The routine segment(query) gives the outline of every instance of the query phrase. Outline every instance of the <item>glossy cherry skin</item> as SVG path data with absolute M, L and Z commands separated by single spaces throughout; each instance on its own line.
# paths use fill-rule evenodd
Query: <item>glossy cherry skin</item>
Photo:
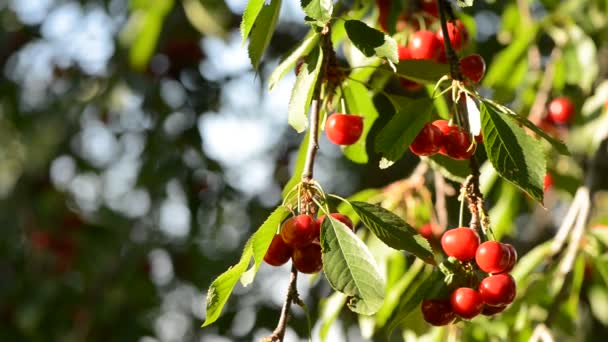
M 574 114 L 574 106 L 569 98 L 564 96 L 560 96 L 552 100 L 549 105 L 548 110 L 548 117 L 554 122 L 560 124 L 565 124 L 569 123 Z
M 484 302 L 489 305 L 496 306 L 508 305 L 508 304 L 512 303 L 516 295 L 516 285 L 512 276 L 505 273 L 501 273 L 484 278 L 479 285 L 479 292 Z
M 444 135 L 450 131 L 451 129 L 447 120 L 439 119 L 440 120 L 436 120 L 432 123 L 435 127 L 439 128 L 443 135 Z M 441 154 L 446 155 L 446 150 L 443 143 L 442 144 L 442 145 L 439 151 L 437 151 Z
M 425 30 L 415 32 L 411 37 L 408 46 L 408 48 L 410 51 L 411 58 L 416 59 L 423 59 L 436 61 L 440 54 L 441 44 L 433 32 Z
M 441 244 L 442 248 L 447 255 L 455 258 L 461 261 L 467 261 L 475 258 L 475 254 L 480 242 L 480 238 L 476 231 L 467 227 L 461 227 L 449 230 L 444 233 L 441 240 Z
M 282 226 L 280 235 L 285 243 L 289 246 L 295 248 L 300 248 L 311 244 L 318 230 L 316 221 L 311 216 L 302 214 L 291 218 L 285 221 Z
M 267 251 L 264 257 L 264 261 L 268 264 L 274 266 L 279 266 L 285 264 L 291 257 L 293 249 L 286 244 L 283 240 L 280 234 L 276 234 L 273 238 Z
M 302 248 L 295 248 L 292 255 L 293 263 L 298 271 L 302 273 L 308 273 L 306 274 L 316 273 L 322 270 L 322 256 L 321 249 L 320 245 L 316 244 L 311 244 Z
M 336 113 L 334 113 L 327 118 L 325 128 L 328 139 L 333 143 L 339 145 L 352 145 L 360 138 L 363 131 L 363 120 L 361 116 Z
M 446 325 L 450 323 L 454 320 L 455 316 L 454 312 L 452 310 L 451 305 L 449 299 L 434 299 L 430 300 L 423 300 L 421 304 L 421 310 L 425 321 L 432 325 L 437 326 L 441 326 Z
M 398 48 L 398 56 L 399 60 L 402 60 L 411 59 L 411 57 L 410 50 L 405 46 L 399 45 Z
M 506 305 L 500 306 L 495 306 L 485 305 L 481 313 L 483 315 L 487 316 L 491 316 L 501 312 L 505 310 L 507 306 Z
M 500 273 L 506 270 L 509 265 L 511 257 L 509 249 L 501 243 L 496 241 L 486 241 L 480 245 L 477 249 L 475 258 L 476 262 L 480 269 L 487 273 Z
M 509 259 L 508 264 L 506 268 L 503 272 L 506 273 L 511 271 L 515 265 L 518 259 L 518 255 L 516 250 L 513 245 L 507 244 L 503 244 L 507 249 L 509 252 Z
M 458 127 L 453 126 L 449 128 L 448 132 L 443 134 L 443 146 L 445 150 L 446 155 L 453 159 L 460 160 L 465 160 L 469 159 L 474 154 L 476 149 L 476 145 L 471 145 L 471 138 L 469 134 Z
M 409 147 L 411 151 L 415 154 L 419 156 L 428 156 L 437 153 L 442 146 L 443 142 L 443 135 L 440 129 L 431 124 L 426 124 L 416 137 Z
M 389 18 L 390 14 L 391 0 L 376 0 L 376 3 L 378 7 L 379 13 L 378 22 L 380 26 L 384 32 L 389 32 L 388 26 Z
M 455 290 L 451 295 L 450 299 L 452 310 L 455 314 L 461 317 L 466 319 L 470 319 L 480 314 L 484 306 L 484 304 L 480 294 L 472 288 L 462 287 Z
M 467 41 L 468 37 L 468 33 L 464 25 L 458 19 L 454 22 L 446 22 L 448 34 L 452 48 L 456 51 L 460 51 L 465 45 Z M 443 32 L 440 27 L 436 34 L 437 38 L 444 48 L 444 39 Z
M 480 55 L 476 54 L 472 54 L 462 58 L 459 62 L 459 66 L 460 70 L 464 77 L 465 77 L 476 83 L 478 83 L 483 77 L 485 73 L 486 67 L 484 59 Z

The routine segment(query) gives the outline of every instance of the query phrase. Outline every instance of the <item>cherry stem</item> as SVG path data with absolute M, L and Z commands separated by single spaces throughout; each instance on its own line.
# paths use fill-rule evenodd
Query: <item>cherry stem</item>
M 450 69 L 450 75 L 453 79 L 458 81 L 462 81 L 463 79 L 462 73 L 460 71 L 458 58 L 452 46 L 450 41 L 449 36 L 447 25 L 447 6 L 449 6 L 445 0 L 437 0 L 439 11 L 441 28 L 444 39 L 443 40 L 447 58 L 449 63 Z

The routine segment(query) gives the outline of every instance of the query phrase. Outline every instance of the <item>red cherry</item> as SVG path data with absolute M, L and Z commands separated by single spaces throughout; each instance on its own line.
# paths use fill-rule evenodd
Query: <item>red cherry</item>
M 480 55 L 476 54 L 472 54 L 465 57 L 461 58 L 459 62 L 459 66 L 460 70 L 464 77 L 465 77 L 476 83 L 477 83 L 484 77 L 486 67 L 484 59 Z
M 509 249 L 504 245 L 496 241 L 486 241 L 480 245 L 477 249 L 475 258 L 476 262 L 480 269 L 487 273 L 500 273 L 504 271 L 508 268 L 510 262 L 511 256 Z
M 455 290 L 452 294 L 450 298 L 451 306 L 454 313 L 459 316 L 466 319 L 470 319 L 480 314 L 484 306 L 481 296 L 478 292 L 473 289 L 465 287 L 462 287 Z
M 360 138 L 363 130 L 363 120 L 361 116 L 336 113 L 334 113 L 327 118 L 325 129 L 328 139 L 333 143 L 339 145 L 352 145 Z
M 298 271 L 302 273 L 308 273 L 306 274 L 316 273 L 322 270 L 322 256 L 321 249 L 320 245 L 316 244 L 312 244 L 298 249 L 299 248 L 294 249 L 292 257 L 293 259 L 293 263 Z
M 352 220 L 347 216 L 343 214 L 339 213 L 331 213 L 330 216 L 335 219 L 343 223 L 349 228 L 354 231 Z M 322 225 L 326 215 L 323 215 L 318 218 L 317 219 L 318 224 L 319 228 Z
M 315 236 L 315 234 L 318 230 L 316 221 L 311 216 L 302 214 L 289 219 L 284 222 L 281 229 L 281 237 L 286 244 L 294 248 L 300 248 L 311 244 Z
M 264 261 L 268 264 L 274 266 L 278 266 L 282 265 L 288 261 L 291 257 L 292 253 L 292 248 L 287 245 L 283 240 L 280 234 L 276 234 L 273 238 L 267 251 L 264 257 Z
M 447 120 L 439 119 L 440 120 L 436 120 L 432 123 L 435 127 L 439 128 L 443 135 L 447 134 L 450 130 L 449 122 Z M 444 143 L 438 152 L 441 154 L 446 155 L 446 150 L 444 146 L 443 147 Z
M 428 156 L 434 154 L 438 152 L 442 145 L 443 139 L 443 135 L 440 129 L 429 123 L 430 124 L 426 124 L 416 137 L 409 147 L 411 151 L 415 154 L 419 156 Z
M 51 237 L 47 232 L 39 230 L 35 230 L 30 233 L 30 242 L 33 248 L 41 251 L 46 250 L 50 248 L 52 243 L 52 239 Z
M 446 134 L 444 132 L 443 141 L 443 146 L 445 149 L 445 154 L 450 157 L 454 159 L 461 160 L 465 160 L 469 159 L 474 154 L 476 149 L 476 145 L 472 145 L 470 135 L 466 132 L 455 126 L 451 126 Z
M 423 300 L 421 304 L 421 310 L 425 321 L 432 325 L 437 326 L 441 326 L 446 325 L 450 323 L 454 320 L 455 316 L 452 310 L 451 305 L 449 299 L 435 299 L 433 300 Z
M 549 105 L 548 110 L 548 117 L 554 122 L 560 124 L 565 124 L 569 123 L 571 119 L 574 114 L 574 106 L 569 98 L 564 96 L 560 96 L 552 100 Z
M 516 295 L 516 285 L 512 276 L 505 273 L 494 275 L 484 278 L 479 285 L 479 292 L 485 304 L 496 306 L 507 305 L 513 302 Z
M 518 255 L 516 250 L 512 245 L 508 244 L 503 244 L 507 249 L 509 252 L 509 259 L 507 267 L 503 272 L 506 273 L 510 272 L 512 270 L 516 263 L 518 258 Z
M 399 60 L 401 60 L 410 59 L 411 57 L 410 51 L 407 47 L 399 45 L 398 48 L 398 56 Z
M 456 51 L 460 51 L 466 43 L 466 38 L 468 38 L 468 33 L 464 25 L 458 19 L 454 22 L 447 22 L 447 28 L 448 34 L 452 48 Z M 444 38 L 442 29 L 441 28 L 437 31 L 436 36 L 437 38 L 444 48 Z
M 461 261 L 467 261 L 473 259 L 475 256 L 476 251 L 480 243 L 480 239 L 476 231 L 467 227 L 461 227 L 449 230 L 444 233 L 441 240 L 441 245 L 445 253 L 450 256 L 454 257 Z
M 421 235 L 428 240 L 434 239 L 435 236 L 434 233 L 440 231 L 441 229 L 442 228 L 437 225 L 432 223 L 427 223 L 419 228 L 418 231 L 420 235 Z
M 552 176 L 548 173 L 547 173 L 544 178 L 544 182 L 543 189 L 545 193 L 549 188 L 551 188 L 553 184 L 553 181 Z
M 406 90 L 410 92 L 413 92 L 418 91 L 423 88 L 423 85 L 414 81 L 412 81 L 408 79 L 403 78 L 399 78 L 400 83 L 402 87 Z
M 485 305 L 481 313 L 482 314 L 486 316 L 491 316 L 501 312 L 505 310 L 507 306 L 505 305 L 499 306 L 495 306 Z
M 437 4 L 435 0 L 422 0 L 420 3 L 420 7 L 422 11 L 433 17 L 438 18 L 439 16 L 439 10 Z
M 441 44 L 433 32 L 425 30 L 421 30 L 414 33 L 411 37 L 408 47 L 410 51 L 411 57 L 414 59 L 423 59 L 436 61 L 439 56 L 440 52 Z

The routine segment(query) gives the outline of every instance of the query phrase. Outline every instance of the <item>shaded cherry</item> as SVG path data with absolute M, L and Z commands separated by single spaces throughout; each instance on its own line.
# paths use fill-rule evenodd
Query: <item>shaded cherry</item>
M 472 145 L 470 136 L 468 133 L 456 126 L 452 126 L 448 128 L 448 132 L 443 134 L 443 146 L 445 150 L 445 154 L 451 158 L 458 160 L 465 160 L 469 159 L 474 154 L 476 149 L 476 145 Z
M 465 77 L 476 83 L 477 83 L 484 77 L 486 67 L 484 59 L 480 55 L 476 54 L 472 54 L 462 58 L 459 62 L 459 66 L 460 70 L 464 77 Z
M 440 129 L 430 123 L 426 124 L 416 137 L 409 147 L 411 151 L 415 154 L 419 156 L 428 156 L 437 153 L 442 146 L 443 142 L 443 135 Z
M 325 129 L 328 139 L 333 143 L 339 145 L 352 145 L 360 138 L 363 130 L 363 120 L 362 116 L 334 113 L 327 118 Z
M 507 249 L 509 252 L 509 259 L 507 268 L 503 271 L 505 273 L 510 272 L 513 268 L 517 262 L 518 256 L 516 249 L 510 244 L 503 244 Z
M 322 256 L 321 249 L 320 245 L 316 244 L 311 244 L 301 248 L 295 248 L 292 255 L 293 263 L 298 271 L 302 273 L 308 273 L 306 274 L 316 273 L 322 270 Z
M 452 310 L 451 305 L 449 299 L 428 299 L 422 301 L 421 306 L 421 310 L 425 321 L 432 325 L 437 326 L 441 326 L 446 325 L 450 323 L 454 320 L 455 316 L 454 312 Z
M 467 42 L 468 37 L 468 33 L 465 27 L 460 20 L 456 20 L 455 22 L 446 22 L 448 34 L 452 48 L 456 51 L 460 51 L 464 47 Z M 438 39 L 444 49 L 444 40 L 443 31 L 440 27 L 436 34 L 437 39 Z M 444 52 L 445 55 L 445 49 Z
M 481 313 L 483 315 L 487 316 L 491 316 L 501 312 L 505 310 L 507 306 L 506 305 L 498 306 L 485 305 Z
M 293 251 L 291 247 L 286 244 L 283 240 L 280 234 L 276 234 L 273 238 L 267 251 L 264 257 L 264 261 L 268 264 L 274 266 L 279 266 L 285 264 L 291 257 Z

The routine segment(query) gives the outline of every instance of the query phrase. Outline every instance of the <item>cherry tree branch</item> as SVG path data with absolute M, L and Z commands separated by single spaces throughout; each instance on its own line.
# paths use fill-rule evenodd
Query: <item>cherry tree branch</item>
M 323 36 L 321 43 L 322 55 L 321 68 L 314 88 L 309 117 L 309 129 L 310 131 L 306 154 L 305 162 L 302 173 L 302 183 L 309 183 L 313 178 L 314 164 L 318 148 L 319 130 L 319 121 L 321 106 L 323 102 L 321 90 L 323 81 L 328 70 L 329 61 L 334 53 L 331 41 L 330 27 L 328 24 L 321 32 Z M 280 317 L 277 326 L 271 335 L 262 339 L 263 342 L 282 342 L 284 338 L 285 332 L 289 318 L 289 314 L 292 303 L 303 306 L 303 303 L 297 291 L 297 278 L 298 272 L 292 262 L 290 278 L 286 297 L 282 308 Z M 304 203 L 300 211 L 303 209 L 307 212 L 311 209 L 308 203 Z

